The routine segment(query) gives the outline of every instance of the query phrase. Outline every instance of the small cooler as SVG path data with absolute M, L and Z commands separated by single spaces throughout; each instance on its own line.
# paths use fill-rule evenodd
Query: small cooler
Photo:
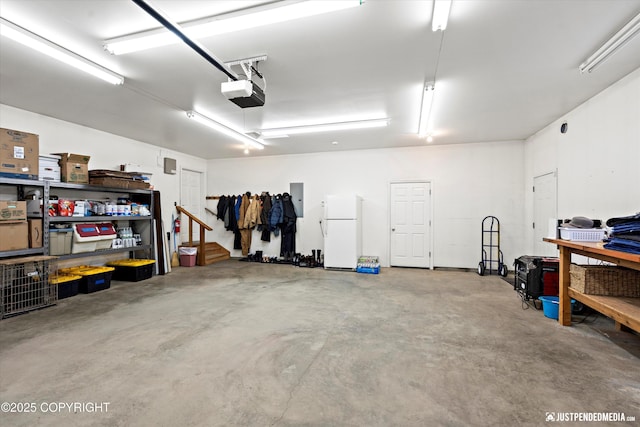
M 107 265 L 115 268 L 113 276 L 114 280 L 138 282 L 139 281 L 151 278 L 153 274 L 154 260 L 142 259 L 124 259 L 107 263 Z

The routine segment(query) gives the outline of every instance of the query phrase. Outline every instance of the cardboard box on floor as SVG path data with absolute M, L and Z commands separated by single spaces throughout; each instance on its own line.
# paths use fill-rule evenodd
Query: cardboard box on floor
M 0 222 L 7 221 L 21 221 L 27 219 L 27 206 L 26 201 L 0 201 Z
M 53 153 L 56 155 L 61 157 L 60 162 L 60 167 L 61 181 L 64 182 L 85 184 L 89 184 L 89 175 L 88 164 L 91 156 L 69 153 Z
M 37 180 L 39 171 L 39 136 L 35 134 L 4 128 L 0 128 L 0 176 L 8 178 L 33 179 Z
M 0 222 L 0 235 L 3 237 L 0 240 L 0 251 L 27 249 L 29 246 L 29 229 L 27 221 L 12 222 L 7 221 L 5 222 Z

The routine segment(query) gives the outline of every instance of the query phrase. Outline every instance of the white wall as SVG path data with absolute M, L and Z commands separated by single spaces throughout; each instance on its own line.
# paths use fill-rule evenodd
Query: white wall
M 640 211 L 640 68 L 633 72 L 529 138 L 525 143 L 525 225 L 533 222 L 533 198 L 531 190 L 534 177 L 557 170 L 558 174 L 558 218 L 584 216 L 605 220 L 611 217 L 629 215 Z M 533 249 L 533 231 L 527 226 L 526 234 L 528 253 Z M 560 134 L 560 126 L 565 120 L 568 124 L 568 133 Z
M 298 220 L 297 247 L 298 252 L 310 254 L 312 249 L 323 248 L 319 221 L 321 217 L 321 202 L 326 194 L 357 193 L 363 197 L 363 254 L 380 256 L 382 265 L 388 266 L 389 226 L 389 182 L 407 180 L 428 180 L 432 182 L 434 249 L 433 264 L 437 267 L 475 268 L 480 260 L 481 221 L 485 215 L 496 215 L 502 222 L 502 247 L 507 265 L 511 265 L 515 257 L 522 254 L 523 206 L 523 143 L 518 141 L 355 151 L 343 151 L 332 153 L 212 160 L 208 161 L 208 195 L 214 195 L 269 192 L 273 193 L 289 192 L 289 182 L 304 182 L 304 218 Z M 234 233 L 224 230 L 223 222 L 208 214 L 207 222 L 215 227 L 206 240 L 216 241 L 232 251 Z M 279 256 L 280 237 L 267 244 L 260 241 L 260 234 L 254 230 L 251 251 L 263 250 L 266 255 Z M 207 205 L 215 212 L 217 201 L 211 200 Z M 233 251 L 232 256 L 240 256 L 239 251 Z
M 319 224 L 322 200 L 326 194 L 354 192 L 364 196 L 364 231 L 363 252 L 380 256 L 383 265 L 388 265 L 389 219 L 389 182 L 405 180 L 430 180 L 432 185 L 434 248 L 434 266 L 474 268 L 480 259 L 480 227 L 483 216 L 495 214 L 502 222 L 502 247 L 507 265 L 516 257 L 533 251 L 533 202 L 532 193 L 533 177 L 558 170 L 558 217 L 565 218 L 580 215 L 603 219 L 640 212 L 640 68 L 523 142 L 518 141 L 357 151 L 217 160 L 208 161 L 151 145 L 0 104 L 0 126 L 40 134 L 40 153 L 67 151 L 91 155 L 90 169 L 114 169 L 126 159 L 153 174 L 152 183 L 162 194 L 164 223 L 169 228 L 174 202 L 180 202 L 180 175 L 165 175 L 157 160 L 166 157 L 177 158 L 178 166 L 204 172 L 207 180 L 206 195 L 239 194 L 246 191 L 275 193 L 288 191 L 290 182 L 303 182 L 305 186 L 305 217 L 298 221 L 298 251 L 306 253 L 323 246 Z M 206 221 L 215 227 L 206 237 L 232 250 L 233 235 L 208 213 Z M 259 241 L 259 232 L 254 232 L 252 251 L 262 250 L 271 255 L 279 254 L 279 237 L 267 245 Z M 566 120 L 570 130 L 560 135 L 559 127 Z M 208 206 L 215 211 L 216 201 L 207 201 Z
M 162 213 L 166 231 L 171 230 L 171 214 L 175 211 L 174 202 L 180 202 L 180 168 L 185 167 L 206 173 L 206 160 L 169 150 L 159 148 L 155 146 L 101 131 L 8 106 L 0 103 L 0 127 L 8 128 L 38 134 L 40 143 L 40 154 L 46 154 L 60 152 L 71 152 L 91 156 L 88 169 L 107 169 L 118 170 L 120 164 L 129 163 L 140 165 L 142 171 L 152 173 L 151 182 L 156 190 L 161 191 Z M 163 156 L 177 159 L 178 174 L 174 175 L 163 174 L 164 167 L 158 163 L 158 158 L 162 161 Z

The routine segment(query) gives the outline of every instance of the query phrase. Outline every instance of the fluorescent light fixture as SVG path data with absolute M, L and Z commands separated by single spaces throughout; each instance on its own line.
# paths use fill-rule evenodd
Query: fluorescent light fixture
M 633 37 L 640 31 L 640 12 L 635 17 L 606 42 L 593 54 L 583 63 L 579 67 L 580 73 L 592 72 L 595 68 L 628 42 Z
M 222 124 L 214 120 L 195 111 L 187 111 L 186 113 L 189 118 L 194 120 L 199 123 L 209 127 L 241 142 L 259 149 L 264 149 L 264 145 L 259 140 L 252 138 L 245 134 L 232 128 Z
M 435 88 L 433 84 L 427 84 L 423 93 L 421 112 L 420 118 L 418 135 L 421 137 L 427 137 L 429 130 L 429 122 L 432 105 L 433 104 L 434 88 Z
M 432 26 L 432 29 L 434 32 L 440 30 L 445 30 L 447 26 L 452 0 L 434 0 L 433 3 Z
M 0 34 L 26 46 L 85 72 L 115 85 L 123 84 L 125 78 L 77 54 L 19 26 L 3 18 L 0 18 Z
M 216 35 L 239 31 L 316 15 L 322 14 L 359 6 L 364 0 L 317 1 L 310 0 L 306 1 L 290 1 L 276 2 L 260 7 L 195 20 L 181 25 L 187 35 L 193 39 L 200 39 Z M 104 41 L 104 49 L 115 55 L 124 54 L 177 43 L 179 39 L 172 33 L 163 29 L 155 29 Z
M 318 124 L 288 127 L 265 129 L 259 131 L 262 138 L 279 138 L 286 137 L 290 135 L 312 133 L 335 131 L 370 128 L 383 127 L 388 126 L 389 122 L 389 118 L 385 118 L 381 119 L 364 120 L 343 122 Z

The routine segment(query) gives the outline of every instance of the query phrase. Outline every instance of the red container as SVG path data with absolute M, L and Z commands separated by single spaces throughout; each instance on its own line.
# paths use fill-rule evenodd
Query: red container
M 197 248 L 193 247 L 179 247 L 178 251 L 180 258 L 180 266 L 192 267 L 196 265 Z
M 543 279 L 543 295 L 548 296 L 557 296 L 559 293 L 559 273 L 553 272 L 544 272 Z
M 196 255 L 180 255 L 180 266 L 187 267 L 192 267 L 196 265 Z

